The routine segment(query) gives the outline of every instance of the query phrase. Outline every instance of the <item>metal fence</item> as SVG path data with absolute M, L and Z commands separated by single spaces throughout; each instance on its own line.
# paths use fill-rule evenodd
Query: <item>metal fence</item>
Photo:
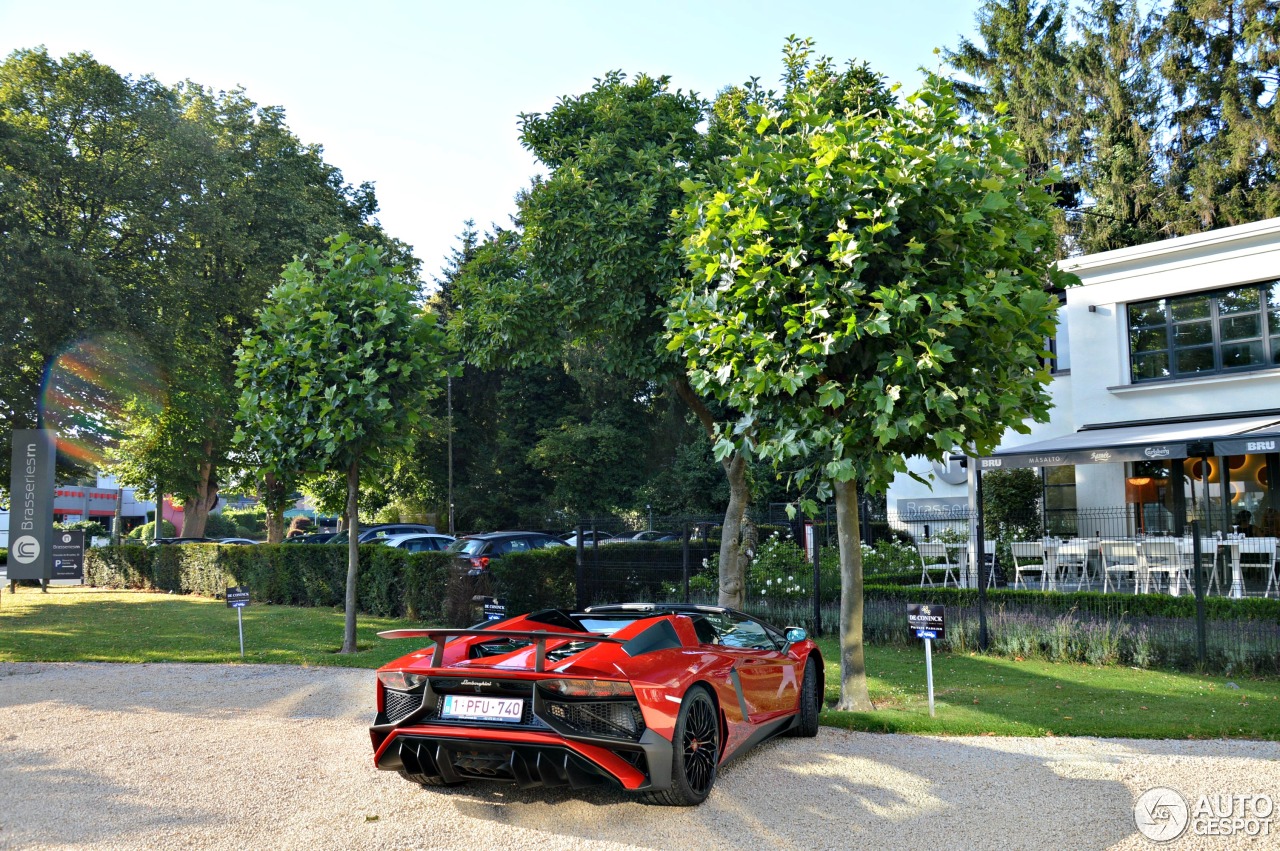
M 912 640 L 905 625 L 904 594 L 948 606 L 948 636 L 944 646 L 963 651 L 978 647 L 980 616 L 986 614 L 989 648 L 1012 655 L 1090 662 L 1112 661 L 1144 667 L 1202 668 L 1219 671 L 1280 673 L 1280 603 L 1218 600 L 1204 616 L 1204 648 L 1199 648 L 1197 618 L 1184 597 L 1162 608 L 1157 595 L 1137 594 L 1137 582 L 1123 593 L 1100 594 L 1092 583 L 1079 594 L 1047 590 L 1042 580 L 1027 583 L 1033 594 L 1008 592 L 1011 541 L 1066 537 L 1089 539 L 1167 538 L 1182 530 L 1156 523 L 1134 526 L 1140 518 L 1124 507 L 1022 517 L 987 518 L 984 531 L 990 546 L 987 561 L 992 590 L 981 613 L 973 592 L 960 601 L 918 584 L 922 569 L 915 542 L 967 539 L 971 519 L 966 512 L 924 517 L 870 512 L 864 516 L 865 635 L 871 643 L 904 643 Z M 616 534 L 629 527 L 619 518 L 580 524 L 586 543 L 580 548 L 575 579 L 578 605 L 636 600 L 714 604 L 718 598 L 720 518 L 667 518 L 645 519 L 638 531 L 670 532 L 669 540 L 646 542 L 596 541 L 592 528 Z M 745 610 L 779 625 L 799 625 L 817 633 L 834 632 L 837 625 L 840 578 L 833 512 L 808 521 L 775 510 L 752 517 L 756 536 L 745 543 L 750 550 L 744 588 Z M 1245 597 L 1264 597 L 1267 565 L 1260 562 L 1245 572 Z M 1218 597 L 1228 590 L 1227 582 L 1212 583 L 1211 558 L 1200 568 L 1205 588 Z

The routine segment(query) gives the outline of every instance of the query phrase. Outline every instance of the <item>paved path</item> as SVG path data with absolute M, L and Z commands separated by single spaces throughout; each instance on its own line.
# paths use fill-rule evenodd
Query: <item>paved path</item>
M 475 850 L 495 848 L 708 848 L 1045 849 L 1154 848 L 1134 828 L 1135 798 L 1153 786 L 1168 786 L 1191 798 L 1207 793 L 1267 793 L 1280 803 L 1280 744 L 1259 742 L 915 737 L 848 733 L 826 729 L 814 740 L 784 739 L 763 746 L 724 771 L 709 802 L 691 810 L 646 806 L 619 792 L 518 791 L 514 786 L 481 783 L 446 791 L 422 789 L 372 768 L 367 731 L 374 694 L 371 671 L 241 665 L 0 664 L 0 848 L 446 848 Z M 1251 842 L 1238 838 L 1188 836 L 1164 848 L 1280 848 L 1278 837 Z

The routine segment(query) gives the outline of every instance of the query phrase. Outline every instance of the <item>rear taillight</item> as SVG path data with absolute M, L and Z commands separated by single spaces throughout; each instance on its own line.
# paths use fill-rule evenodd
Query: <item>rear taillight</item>
M 545 689 L 559 695 L 576 698 L 613 698 L 634 697 L 634 692 L 630 683 L 617 681 L 573 679 L 551 679 L 542 681 L 538 684 Z
M 377 677 L 384 687 L 397 691 L 410 692 L 421 690 L 428 678 L 423 675 L 400 671 L 378 671 Z
M 477 557 L 472 557 L 469 559 L 473 568 L 482 570 L 488 568 L 490 560 L 489 557 L 481 556 Z

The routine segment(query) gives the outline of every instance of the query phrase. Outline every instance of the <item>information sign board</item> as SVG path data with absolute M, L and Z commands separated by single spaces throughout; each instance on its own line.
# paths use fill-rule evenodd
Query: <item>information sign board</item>
M 84 580 L 84 534 L 83 530 L 65 531 L 54 530 L 50 547 L 50 555 L 52 559 L 51 580 Z
M 945 638 L 944 607 L 930 604 L 907 604 L 908 627 L 916 633 L 916 637 L 921 638 L 936 639 Z M 925 636 L 922 632 L 931 633 Z

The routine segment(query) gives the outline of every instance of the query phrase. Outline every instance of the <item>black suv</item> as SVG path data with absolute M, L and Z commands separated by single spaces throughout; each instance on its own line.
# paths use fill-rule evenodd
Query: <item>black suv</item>
M 487 569 L 492 559 L 499 558 L 508 553 L 551 547 L 560 547 L 567 546 L 564 542 L 550 535 L 534 532 L 506 531 L 471 535 L 458 539 L 445 550 L 454 555 L 455 565 L 473 573 Z

